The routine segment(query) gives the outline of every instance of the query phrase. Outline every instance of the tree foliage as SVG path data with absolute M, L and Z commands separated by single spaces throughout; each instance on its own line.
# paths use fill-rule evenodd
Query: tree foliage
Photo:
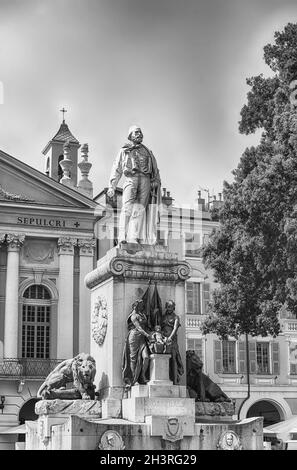
M 224 203 L 219 215 L 220 227 L 212 236 L 209 243 L 203 250 L 204 265 L 212 269 L 219 286 L 214 292 L 211 308 L 211 314 L 203 326 L 203 333 L 214 332 L 223 338 L 248 333 L 254 336 L 278 335 L 280 328 L 278 319 L 281 311 L 296 315 L 297 307 L 297 112 L 290 100 L 290 83 L 297 78 L 297 24 L 290 23 L 280 32 L 275 32 L 275 43 L 264 46 L 264 59 L 275 75 L 265 78 L 262 74 L 248 79 L 247 83 L 251 88 L 247 96 L 247 103 L 242 108 L 239 129 L 241 133 L 250 134 L 262 128 L 262 137 L 258 146 L 245 149 L 237 168 L 233 172 L 234 178 L 232 183 L 224 182 Z

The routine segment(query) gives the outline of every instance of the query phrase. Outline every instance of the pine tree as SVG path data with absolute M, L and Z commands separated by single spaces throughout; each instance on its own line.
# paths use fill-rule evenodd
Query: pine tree
M 295 106 L 292 86 L 297 77 L 297 24 L 289 23 L 282 32 L 275 32 L 275 43 L 264 46 L 264 59 L 273 71 L 273 77 L 264 78 L 263 74 L 247 79 L 247 84 L 251 87 L 247 97 L 247 104 L 242 107 L 239 131 L 244 134 L 250 134 L 262 128 L 262 136 L 258 146 L 245 149 L 237 168 L 233 171 L 234 179 L 232 183 L 224 182 L 224 204 L 219 214 L 220 227 L 212 236 L 209 243 L 203 250 L 204 265 L 212 269 L 219 286 L 214 292 L 211 307 L 212 313 L 203 326 L 203 333 L 214 332 L 223 338 L 245 334 L 266 336 L 271 335 L 275 336 L 280 332 L 279 317 L 281 312 L 296 316 L 297 310 L 297 110 Z

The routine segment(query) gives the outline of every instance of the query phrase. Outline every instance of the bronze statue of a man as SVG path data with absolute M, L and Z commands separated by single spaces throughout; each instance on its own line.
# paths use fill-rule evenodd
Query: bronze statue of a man
M 143 134 L 139 126 L 132 126 L 129 130 L 128 138 L 129 142 L 122 147 L 113 165 L 107 195 L 113 197 L 118 183 L 122 176 L 125 176 L 123 188 L 122 208 L 119 221 L 119 227 L 118 240 L 120 244 L 125 242 L 154 244 L 157 239 L 157 225 L 159 218 L 159 209 L 161 202 L 161 182 L 156 160 L 153 154 L 146 146 L 142 144 L 143 138 Z

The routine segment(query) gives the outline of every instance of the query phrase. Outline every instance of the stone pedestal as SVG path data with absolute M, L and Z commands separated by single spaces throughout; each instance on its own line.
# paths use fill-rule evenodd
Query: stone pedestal
M 153 416 L 147 417 L 145 423 L 135 423 L 122 419 L 97 419 L 94 414 L 90 416 L 78 414 L 48 414 L 40 415 L 37 421 L 26 421 L 26 450 L 114 450 L 106 444 L 106 434 L 116 436 L 115 444 L 120 444 L 113 449 L 135 450 L 154 450 L 158 451 L 171 450 L 217 450 L 228 432 L 234 434 L 244 450 L 263 450 L 263 418 L 253 418 L 245 419 L 239 422 L 221 423 L 194 423 L 185 416 L 175 416 L 171 417 Z M 119 455 L 125 455 L 124 451 Z
M 169 378 L 169 354 L 151 354 L 150 359 L 150 381 L 144 385 L 136 384 L 129 389 L 124 388 L 122 374 L 122 357 L 127 334 L 127 319 L 134 301 L 141 298 L 146 290 L 150 280 L 156 282 L 163 307 L 170 298 L 176 303 L 176 314 L 180 316 L 181 326 L 178 332 L 178 341 L 181 358 L 186 370 L 185 337 L 185 281 L 190 273 L 189 265 L 177 259 L 177 255 L 170 253 L 163 247 L 140 246 L 127 244 L 124 249 L 117 247 L 110 250 L 105 257 L 98 262 L 97 268 L 86 276 L 86 285 L 91 291 L 91 355 L 95 358 L 97 372 L 95 384 L 99 401 L 81 400 L 44 400 L 36 403 L 36 412 L 39 416 L 38 422 L 27 422 L 27 449 L 118 450 L 213 450 L 226 447 L 227 435 L 232 434 L 237 449 L 263 449 L 262 418 L 252 418 L 238 422 L 231 421 L 234 408 L 233 403 L 195 403 L 195 399 L 187 397 L 185 373 L 181 378 L 180 384 L 175 386 Z
M 90 354 L 95 358 L 98 372 L 95 381 L 96 388 L 99 392 L 99 398 L 103 400 L 109 399 L 120 400 L 124 397 L 124 390 L 122 374 L 122 359 L 125 341 L 128 333 L 127 326 L 127 319 L 131 311 L 132 304 L 136 299 L 140 299 L 148 287 L 150 281 L 153 288 L 156 281 L 163 308 L 170 298 L 176 302 L 176 313 L 180 318 L 181 324 L 178 333 L 180 353 L 185 367 L 186 362 L 185 351 L 185 281 L 190 276 L 190 266 L 184 261 L 179 261 L 176 254 L 170 253 L 166 247 L 158 246 L 142 246 L 135 244 L 125 244 L 125 248 L 115 247 L 108 252 L 98 263 L 97 268 L 87 275 L 85 279 L 86 285 L 91 291 L 91 341 Z M 152 363 L 152 373 L 158 382 L 158 372 Z M 186 378 L 185 373 L 181 378 L 181 385 L 186 386 Z M 171 385 L 170 381 L 165 385 Z
M 88 420 L 100 419 L 102 415 L 102 406 L 99 401 L 91 400 L 66 400 L 56 399 L 54 400 L 41 400 L 35 404 L 35 412 L 38 416 L 38 421 L 26 421 L 26 429 L 27 433 L 26 444 L 26 450 L 53 450 L 59 448 L 55 441 L 55 437 L 57 426 L 63 426 L 68 423 L 69 418 L 73 416 Z M 66 440 L 61 448 L 72 448 L 71 440 L 71 436 L 67 436 Z M 60 440 L 64 437 L 61 435 Z M 64 435 L 66 434 L 64 430 Z
M 149 385 L 168 386 L 173 385 L 173 382 L 169 380 L 169 365 L 170 355 L 166 354 L 152 354 L 150 357 L 150 378 Z

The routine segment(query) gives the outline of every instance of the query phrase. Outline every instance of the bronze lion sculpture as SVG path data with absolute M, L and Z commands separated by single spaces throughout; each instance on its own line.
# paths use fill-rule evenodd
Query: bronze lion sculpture
M 91 400 L 95 399 L 95 386 L 93 382 L 96 372 L 96 364 L 94 358 L 89 355 L 84 353 L 81 353 L 71 359 L 66 360 L 59 364 L 48 376 L 37 392 L 37 396 L 46 399 L 54 399 L 58 398 L 63 399 L 82 399 Z M 73 383 L 73 388 L 66 389 L 67 383 Z
M 186 361 L 187 383 L 187 388 L 190 398 L 195 398 L 195 401 L 225 402 L 230 402 L 231 400 L 221 389 L 218 385 L 213 382 L 209 377 L 202 372 L 203 363 L 199 357 L 194 350 L 188 350 L 186 353 Z

